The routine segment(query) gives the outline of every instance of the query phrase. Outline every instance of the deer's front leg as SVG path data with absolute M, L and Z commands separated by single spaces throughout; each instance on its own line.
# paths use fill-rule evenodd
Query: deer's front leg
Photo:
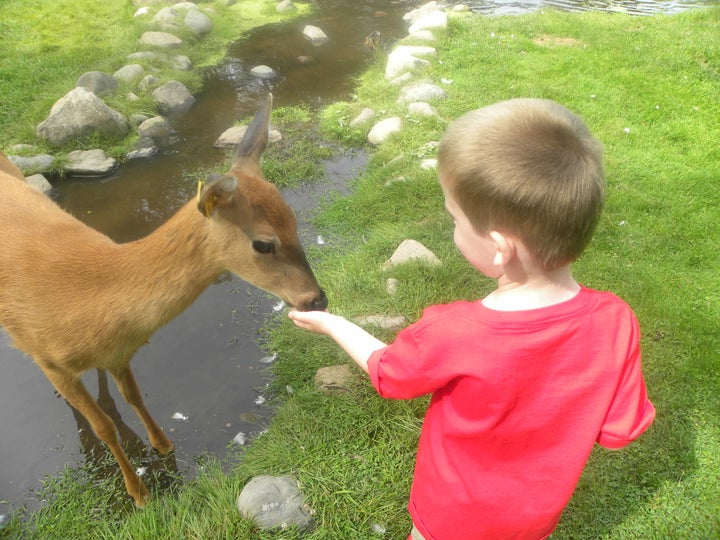
M 156 450 L 162 454 L 167 454 L 174 449 L 174 445 L 168 438 L 164 432 L 157 424 L 148 411 L 142 399 L 141 394 L 133 374 L 129 366 L 128 367 L 109 370 L 115 380 L 120 392 L 124 398 L 132 407 L 142 422 L 147 432 L 151 444 Z
M 65 398 L 67 402 L 85 417 L 96 435 L 104 442 L 115 458 L 122 472 L 127 492 L 132 496 L 138 507 L 144 507 L 149 497 L 149 493 L 145 485 L 133 468 L 119 442 L 115 425 L 112 420 L 99 406 L 95 400 L 89 393 L 79 378 L 72 373 L 68 373 L 51 364 L 46 364 L 38 362 L 43 371 L 59 393 Z

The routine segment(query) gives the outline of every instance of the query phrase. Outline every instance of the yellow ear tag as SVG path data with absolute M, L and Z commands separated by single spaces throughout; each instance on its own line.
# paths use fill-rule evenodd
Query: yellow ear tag
M 198 179 L 197 194 L 197 202 L 199 203 L 200 201 L 201 193 L 203 185 L 203 181 L 199 180 Z

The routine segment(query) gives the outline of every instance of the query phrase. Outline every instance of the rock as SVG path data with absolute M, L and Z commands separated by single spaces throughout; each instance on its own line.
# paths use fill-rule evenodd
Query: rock
M 409 34 L 408 38 L 424 41 L 435 41 L 435 35 L 429 30 L 417 30 L 410 34 Z
M 315 386 L 322 392 L 328 394 L 343 393 L 349 391 L 350 384 L 354 377 L 349 365 L 345 364 L 329 366 L 318 369 L 315 375 L 314 380 Z
M 432 266 L 437 266 L 442 264 L 435 254 L 419 242 L 411 239 L 407 239 L 400 244 L 389 260 L 384 263 L 382 267 L 383 272 L 389 270 L 401 264 L 409 262 L 418 262 Z
M 424 102 L 431 101 L 435 99 L 445 99 L 447 96 L 446 92 L 440 87 L 431 83 L 423 82 L 415 83 L 402 88 L 398 102 L 403 103 L 414 102 L 419 101 Z
M 371 109 L 366 107 L 362 109 L 362 110 L 354 119 L 350 121 L 349 126 L 352 128 L 365 123 L 375 115 L 375 112 Z
M 181 39 L 174 35 L 166 32 L 148 31 L 143 33 L 139 41 L 144 45 L 161 48 L 173 48 L 181 46 L 183 42 Z
M 156 58 L 159 54 L 157 52 L 149 51 L 140 51 L 138 52 L 132 53 L 127 56 L 127 60 L 147 60 Z
M 367 138 L 370 143 L 376 145 L 380 144 L 386 140 L 391 135 L 401 130 L 402 124 L 400 117 L 392 117 L 383 120 L 377 123 L 373 126 L 368 134 Z
M 188 56 L 184 55 L 173 56 L 169 63 L 173 69 L 180 71 L 189 71 L 193 69 L 193 62 Z
M 412 80 L 412 74 L 411 72 L 407 72 L 392 80 L 389 83 L 395 86 L 399 86 L 408 82 Z
M 13 152 L 13 153 L 17 152 L 24 153 L 31 152 L 35 150 L 35 146 L 32 145 L 32 144 L 22 143 L 12 145 L 8 148 L 9 152 Z
M 402 45 L 395 48 L 388 56 L 385 73 L 385 78 L 388 80 L 394 79 L 406 71 L 411 71 L 429 65 L 429 61 L 417 57 L 420 56 L 436 55 L 436 49 L 432 47 L 422 46 L 414 46 Z
M 403 328 L 407 325 L 407 319 L 403 316 L 370 315 L 366 317 L 360 318 L 355 321 L 359 326 L 367 326 L 369 325 L 374 326 L 391 331 L 397 331 Z
M 113 75 L 114 78 L 121 82 L 125 83 L 130 84 L 140 79 L 144 76 L 145 70 L 140 64 L 130 64 L 124 66 L 116 71 Z
M 25 179 L 29 185 L 45 195 L 52 198 L 54 193 L 53 187 L 45 177 L 41 174 L 36 174 L 29 176 Z
M 95 132 L 112 137 L 121 137 L 126 135 L 130 129 L 128 123 L 120 113 L 110 108 L 96 95 L 82 87 L 76 87 L 52 106 L 49 116 L 37 126 L 37 136 L 56 146 L 61 146 L 71 141 Z
M 447 28 L 447 15 L 444 11 L 436 10 L 421 16 L 411 25 L 408 31 L 411 35 L 419 31 L 437 28 Z
M 244 516 L 254 520 L 262 529 L 266 530 L 280 527 L 297 526 L 299 530 L 306 529 L 312 522 L 311 511 L 305 503 L 304 498 L 298 487 L 297 482 L 286 476 L 275 477 L 266 475 L 262 475 L 252 478 L 245 486 L 238 497 L 237 504 L 239 512 Z
M 203 36 L 209 34 L 212 30 L 213 24 L 209 17 L 203 13 L 198 9 L 189 9 L 186 14 L 183 22 L 186 27 L 197 36 Z
M 214 147 L 219 148 L 232 148 L 237 146 L 241 141 L 246 131 L 248 126 L 244 125 L 238 125 L 227 129 L 222 133 L 214 143 Z M 282 134 L 276 129 L 271 128 L 269 132 L 268 145 L 282 140 Z
M 396 294 L 400 283 L 398 279 L 394 278 L 388 278 L 386 282 L 386 292 L 390 295 L 392 296 Z
M 95 94 L 96 96 L 101 97 L 111 94 L 117 89 L 118 85 L 116 78 L 108 74 L 98 71 L 91 71 L 83 74 L 79 77 L 76 83 L 76 87 L 82 87 Z
M 149 119 L 150 118 L 146 115 L 142 113 L 135 113 L 130 116 L 130 121 L 131 125 L 136 127 L 140 125 L 145 121 Z
M 133 149 L 126 154 L 126 159 L 147 159 L 153 157 L 159 150 L 152 138 L 148 137 L 141 137 L 135 144 Z
M 407 13 L 403 17 L 403 21 L 407 22 L 412 24 L 424 16 L 437 10 L 438 8 L 438 1 L 432 1 L 426 3 L 419 7 Z
M 154 75 L 147 75 L 141 79 L 141 80 L 138 84 L 138 89 L 142 90 L 144 91 L 157 84 L 158 80 Z
M 181 83 L 177 81 L 169 81 L 169 82 L 153 91 L 152 96 L 158 106 L 161 113 L 166 115 L 175 114 L 181 114 L 186 112 L 191 108 L 195 101 L 195 99 L 185 86 Z
M 268 80 L 277 77 L 277 72 L 268 66 L 264 65 L 259 65 L 254 67 L 250 71 L 251 76 L 260 79 Z
M 329 39 L 323 30 L 318 27 L 311 25 L 306 25 L 303 30 L 303 34 L 313 45 L 318 46 L 322 45 L 328 41 Z
M 115 159 L 106 155 L 103 150 L 97 149 L 92 150 L 78 150 L 71 152 L 67 155 L 67 161 L 64 168 L 65 172 L 72 175 L 85 176 L 104 176 L 110 174 L 116 169 L 118 165 Z
M 429 104 L 425 102 L 413 102 L 408 104 L 408 112 L 412 115 L 429 116 L 433 116 L 437 117 L 438 115 L 435 109 Z
M 189 2 L 179 3 L 160 9 L 152 19 L 153 23 L 163 30 L 174 31 L 183 28 L 187 28 L 194 34 L 198 36 L 202 36 L 212 32 L 213 24 L 208 16 L 201 12 L 196 4 Z
M 431 158 L 426 158 L 428 159 L 423 159 L 420 164 L 420 167 L 425 170 L 430 170 L 437 169 L 437 159 Z
M 55 162 L 55 158 L 48 154 L 40 154 L 34 156 L 26 157 L 11 155 L 7 155 L 8 159 L 14 163 L 23 173 L 25 176 L 34 174 L 35 173 L 44 173 L 50 171 Z
M 297 8 L 294 3 L 290 0 L 282 0 L 276 7 L 276 11 L 279 13 L 288 13 L 293 12 L 297 10 Z
M 171 130 L 171 125 L 163 116 L 156 116 L 143 121 L 138 127 L 138 133 L 141 137 L 156 138 L 164 137 L 170 134 Z

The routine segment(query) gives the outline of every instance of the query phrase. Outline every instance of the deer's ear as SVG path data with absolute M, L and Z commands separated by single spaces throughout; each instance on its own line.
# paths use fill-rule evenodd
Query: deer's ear
M 237 191 L 238 181 L 234 176 L 226 175 L 211 175 L 198 195 L 197 205 L 199 210 L 204 216 L 211 217 L 217 208 L 231 202 Z

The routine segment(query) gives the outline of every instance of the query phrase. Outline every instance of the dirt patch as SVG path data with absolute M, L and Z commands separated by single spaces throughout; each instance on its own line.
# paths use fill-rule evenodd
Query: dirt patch
M 555 46 L 578 47 L 585 47 L 585 43 L 577 39 L 573 38 L 548 35 L 541 35 L 533 39 L 533 42 L 538 45 L 549 47 Z

